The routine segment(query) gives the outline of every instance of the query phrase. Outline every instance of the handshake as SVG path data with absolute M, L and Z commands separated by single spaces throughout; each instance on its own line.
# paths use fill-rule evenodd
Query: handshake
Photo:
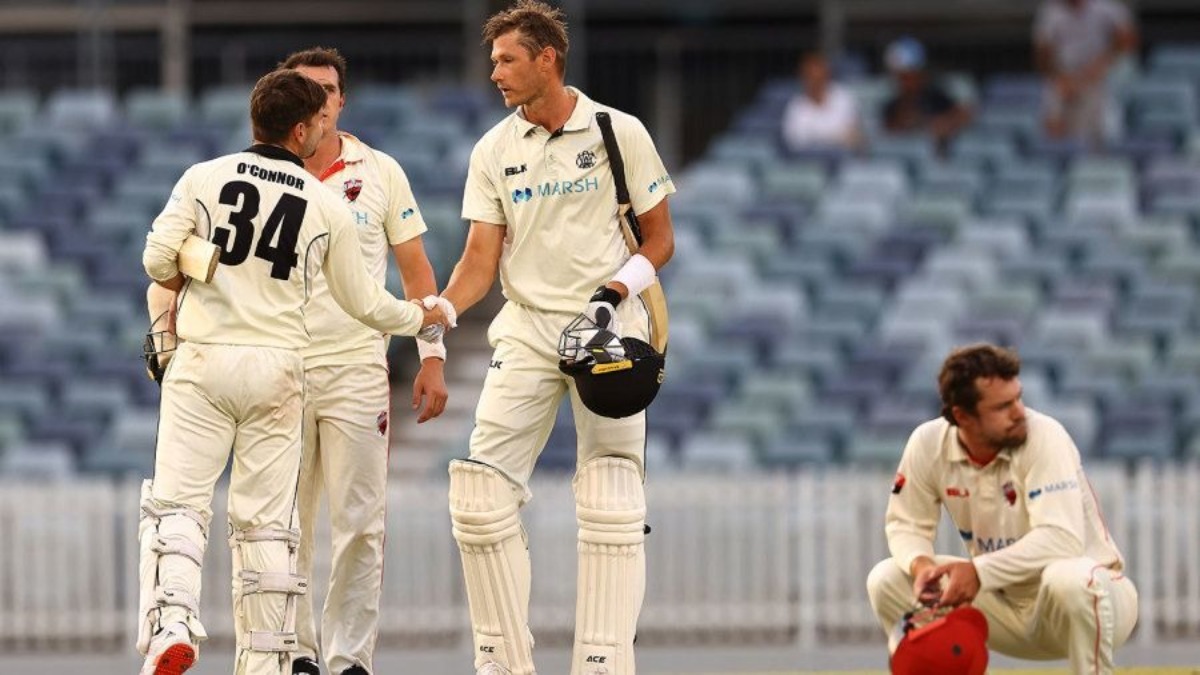
M 417 338 L 429 343 L 434 343 L 439 341 L 447 330 L 457 326 L 457 314 L 453 305 L 445 298 L 433 295 L 429 295 L 421 300 L 411 300 L 416 304 L 422 307 L 424 311 L 424 318 L 422 324 L 422 328 L 417 335 Z

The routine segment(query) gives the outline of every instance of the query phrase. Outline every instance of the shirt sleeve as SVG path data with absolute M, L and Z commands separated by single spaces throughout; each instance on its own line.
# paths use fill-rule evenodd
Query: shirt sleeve
M 1054 12 L 1053 8 L 1047 3 L 1038 8 L 1033 25 L 1032 38 L 1035 45 L 1039 45 L 1048 46 L 1053 44 L 1053 38 L 1056 28 L 1055 29 Z
M 1054 560 L 1082 555 L 1086 526 L 1082 495 L 1082 470 L 1077 449 L 1067 433 L 1057 422 L 1049 421 L 1046 428 L 1036 441 L 1037 445 L 1023 449 L 1027 456 L 1021 459 L 1030 463 L 1024 474 L 1024 499 L 1029 517 L 1030 530 L 1011 546 L 975 557 L 974 562 L 983 589 L 1001 588 L 1037 577 L 1048 564 Z
M 489 144 L 485 143 L 486 137 L 475 145 L 470 158 L 468 173 L 464 191 L 462 218 L 466 220 L 504 225 L 508 225 L 500 198 L 500 194 L 491 174 L 493 159 Z
M 384 223 L 385 234 L 390 245 L 394 246 L 403 243 L 423 234 L 427 231 L 427 226 L 419 209 L 410 184 L 403 170 L 393 158 L 382 153 L 377 153 L 387 189 L 388 203 Z
M 614 130 L 625 166 L 625 172 L 633 211 L 640 215 L 650 210 L 665 198 L 676 191 L 671 178 L 658 154 L 652 139 L 643 124 L 635 118 L 627 117 L 629 124 L 614 124 Z
M 931 445 L 936 442 L 936 437 L 922 427 L 914 431 L 905 447 L 887 507 L 885 531 L 893 560 L 907 573 L 913 561 L 921 556 L 934 557 L 934 541 L 940 517 L 940 501 L 938 495 L 938 485 L 931 469 L 931 460 L 937 449 Z
M 395 335 L 415 335 L 421 330 L 424 312 L 413 303 L 399 300 L 386 291 L 382 285 L 367 273 L 359 239 L 349 211 L 340 204 L 323 206 L 329 225 L 329 242 L 323 267 L 330 293 L 339 306 L 352 317 L 378 331 Z
M 805 126 L 800 116 L 801 112 L 798 97 L 794 96 L 788 103 L 785 109 L 782 120 L 782 136 L 787 147 L 794 150 L 805 146 L 808 140 Z
M 192 198 L 193 192 L 191 184 L 194 176 L 192 169 L 188 169 L 173 188 L 167 203 L 162 211 L 155 219 L 147 236 L 143 257 L 143 265 L 150 278 L 156 281 L 166 281 L 175 277 L 179 273 L 178 260 L 178 253 L 187 237 L 196 230 L 196 213 Z

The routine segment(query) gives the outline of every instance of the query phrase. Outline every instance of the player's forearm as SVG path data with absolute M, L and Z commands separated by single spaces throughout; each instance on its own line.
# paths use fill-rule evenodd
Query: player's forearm
M 1034 580 L 1040 576 L 1045 567 L 1056 560 L 1077 557 L 1083 554 L 1083 543 L 1077 536 L 1060 527 L 1043 525 L 1032 529 L 1013 544 L 1000 550 L 974 557 L 973 561 L 981 584 L 981 590 L 992 590 Z
M 399 300 L 386 291 L 380 284 L 375 283 L 373 290 L 363 293 L 354 293 L 346 294 L 342 286 L 330 282 L 329 287 L 334 299 L 344 311 L 352 317 L 370 327 L 381 332 L 396 335 L 414 336 L 421 330 L 424 319 L 424 312 L 414 303 Z
M 450 280 L 442 294 L 455 308 L 459 316 L 486 296 L 494 281 L 496 273 L 496 264 L 465 255 L 455 267 Z
M 887 533 L 888 546 L 892 557 L 902 569 L 911 570 L 915 561 L 923 557 L 931 559 L 934 557 L 933 534 L 926 534 L 907 531 L 900 531 L 889 529 Z

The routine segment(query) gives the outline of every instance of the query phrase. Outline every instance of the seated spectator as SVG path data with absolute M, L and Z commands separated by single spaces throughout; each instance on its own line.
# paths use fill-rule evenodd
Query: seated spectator
M 1091 144 L 1101 144 L 1108 135 L 1106 121 L 1110 103 L 1106 86 L 1107 73 L 1123 54 L 1132 52 L 1138 40 L 1132 16 L 1125 5 L 1114 0 L 1046 0 L 1040 8 L 1035 20 L 1033 36 L 1036 62 L 1047 81 L 1044 100 L 1044 123 L 1047 134 L 1054 138 L 1068 138 Z
M 910 37 L 904 37 L 890 44 L 885 53 L 885 64 L 895 80 L 896 93 L 886 104 L 884 110 L 884 126 L 891 133 L 930 133 L 941 148 L 971 121 L 972 113 L 971 109 L 955 101 L 940 87 L 929 80 L 926 70 L 925 50 L 921 43 Z
M 852 94 L 845 88 L 831 82 L 829 61 L 819 52 L 810 52 L 801 59 L 797 70 L 804 89 L 789 101 L 783 117 L 783 138 L 788 149 L 794 151 L 817 147 L 855 148 L 860 144 L 862 137 L 857 105 Z

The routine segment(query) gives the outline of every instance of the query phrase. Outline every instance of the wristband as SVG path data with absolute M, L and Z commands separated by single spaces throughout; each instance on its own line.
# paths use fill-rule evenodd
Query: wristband
M 440 338 L 434 342 L 428 342 L 424 340 L 416 340 L 419 357 L 422 362 L 428 358 L 438 358 L 445 361 L 447 353 L 443 340 Z
M 644 256 L 640 254 L 634 254 L 612 278 L 612 281 L 622 283 L 627 289 L 630 297 L 638 295 L 654 283 L 656 279 L 656 270 L 652 263 Z

